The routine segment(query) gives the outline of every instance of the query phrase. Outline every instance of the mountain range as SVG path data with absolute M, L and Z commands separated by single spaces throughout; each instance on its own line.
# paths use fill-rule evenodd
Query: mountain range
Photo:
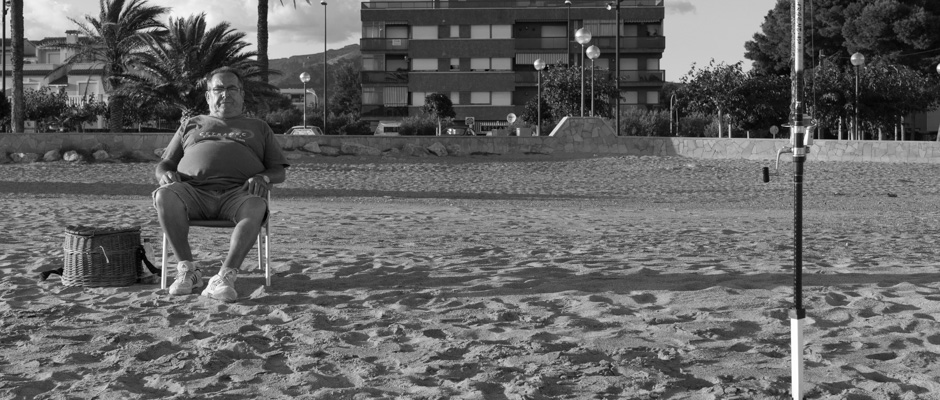
M 296 55 L 285 58 L 269 59 L 269 69 L 280 71 L 281 75 L 275 75 L 270 78 L 270 83 L 279 88 L 303 88 L 303 84 L 298 76 L 305 71 L 312 76 L 306 87 L 315 88 L 321 88 L 323 84 L 324 56 L 322 52 L 312 54 Z M 359 44 L 354 44 L 338 49 L 329 49 L 326 53 L 326 60 L 329 65 L 334 65 L 346 62 L 361 62 L 361 53 Z M 329 79 L 332 80 L 332 73 L 328 71 L 330 75 Z

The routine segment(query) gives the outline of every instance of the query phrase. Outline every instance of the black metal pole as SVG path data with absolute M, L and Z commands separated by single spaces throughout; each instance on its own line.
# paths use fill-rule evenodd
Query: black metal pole
M 620 105 L 621 101 L 620 96 L 621 86 L 620 77 L 621 73 L 620 68 L 620 46 L 621 28 L 622 26 L 620 18 L 620 2 L 623 0 L 617 0 L 616 7 L 616 25 L 615 54 L 615 68 L 617 92 L 615 102 L 616 100 L 616 114 L 615 122 L 616 126 L 615 133 L 618 137 L 620 134 L 620 129 L 621 125 L 620 118 Z

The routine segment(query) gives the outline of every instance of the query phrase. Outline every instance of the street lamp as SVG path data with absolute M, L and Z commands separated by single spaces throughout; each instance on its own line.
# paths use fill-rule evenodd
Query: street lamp
M 572 4 L 571 0 L 564 0 L 567 7 L 567 17 L 566 40 L 566 50 L 567 56 L 566 58 L 569 65 L 573 64 L 571 57 L 570 51 L 571 37 L 571 19 L 570 14 L 571 4 Z
M 538 89 L 537 104 L 537 115 L 536 136 L 541 136 L 540 131 L 541 121 L 541 72 L 546 66 L 545 62 L 540 59 L 536 59 L 533 64 L 537 72 L 538 78 L 537 91 Z
M 304 71 L 299 77 L 303 84 L 303 126 L 306 130 L 306 119 L 307 97 L 307 92 L 306 85 L 310 80 L 310 74 Z
M 580 28 L 575 34 L 575 38 L 577 42 L 581 45 L 581 117 L 585 116 L 584 115 L 584 59 L 585 51 L 584 46 L 591 41 L 592 35 L 590 31 L 584 28 Z
M 594 60 L 599 57 L 601 53 L 599 48 L 595 45 L 591 45 L 586 51 L 587 56 L 591 61 L 591 71 L 592 69 L 591 78 L 591 109 L 590 116 L 594 117 L 594 96 L 595 98 L 594 89 Z
M 855 68 L 855 107 L 854 113 L 855 137 L 856 141 L 861 139 L 859 127 L 858 114 L 859 82 L 859 67 L 865 64 L 865 57 L 861 53 L 857 52 L 851 56 L 851 63 Z
M 620 89 L 621 91 L 620 82 L 620 40 L 622 27 L 620 17 L 620 4 L 622 0 L 617 0 L 616 3 L 610 2 L 606 5 L 608 10 L 616 9 L 616 26 L 615 53 L 615 84 L 617 88 L 616 105 L 616 134 L 620 135 Z
M 323 134 L 326 135 L 328 131 L 327 129 L 328 115 L 328 103 L 327 80 L 327 68 L 328 70 L 327 58 L 327 4 L 326 0 L 321 0 L 320 4 L 324 6 L 324 50 L 323 57 L 324 61 L 323 82 L 323 102 L 324 106 L 323 115 Z

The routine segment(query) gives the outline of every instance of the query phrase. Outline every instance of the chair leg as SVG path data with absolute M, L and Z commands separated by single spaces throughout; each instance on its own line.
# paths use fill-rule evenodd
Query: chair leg
M 264 242 L 264 254 L 265 264 L 264 268 L 265 276 L 265 286 L 271 286 L 270 261 L 270 232 L 267 224 L 265 224 L 264 229 L 265 233 Z
M 163 234 L 162 245 L 161 270 L 161 289 L 167 289 L 167 267 L 168 247 L 168 241 L 166 233 Z

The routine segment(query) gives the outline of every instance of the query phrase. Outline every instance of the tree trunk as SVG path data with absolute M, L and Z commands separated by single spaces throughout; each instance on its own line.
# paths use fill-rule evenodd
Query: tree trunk
M 108 122 L 109 126 L 109 131 L 113 133 L 118 133 L 123 132 L 123 123 L 124 119 L 123 110 L 124 99 L 123 96 L 117 95 L 112 95 L 108 105 L 109 107 L 110 117 Z
M 718 138 L 721 138 L 722 136 L 722 112 L 719 108 L 718 113 L 718 119 L 717 123 L 718 129 Z
M 268 11 L 268 0 L 258 0 L 257 44 L 257 59 L 261 73 L 261 80 L 266 83 L 269 81 L 268 70 L 269 70 L 268 47 L 268 23 L 267 19 Z
M 14 133 L 24 133 L 24 126 L 25 108 L 23 86 L 24 26 L 24 21 L 23 0 L 11 0 L 11 10 L 12 52 L 13 69 L 12 73 L 13 83 L 12 128 Z

